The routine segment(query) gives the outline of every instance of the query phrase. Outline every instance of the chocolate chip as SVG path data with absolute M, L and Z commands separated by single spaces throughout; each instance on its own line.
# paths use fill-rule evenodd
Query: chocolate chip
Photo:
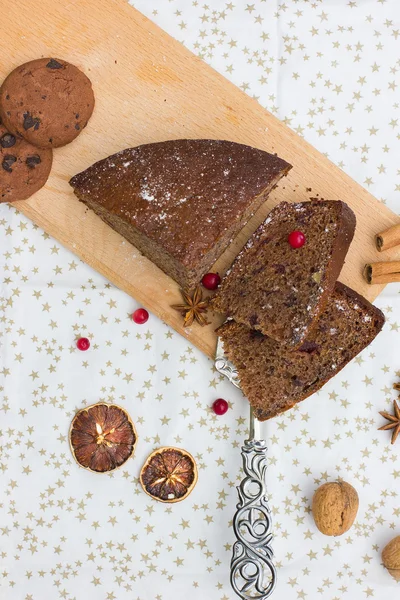
M 75 118 L 78 119 L 79 119 L 79 115 L 80 116 L 78 112 L 76 115 L 75 113 Z
M 296 387 L 300 387 L 303 386 L 303 382 L 295 376 L 292 376 L 291 381 L 292 381 L 292 385 Z
M 36 117 L 34 117 L 28 112 L 23 114 L 24 118 L 23 125 L 24 130 L 27 130 L 33 127 L 35 131 L 39 128 L 40 123 L 40 119 Z
M 311 383 L 304 387 L 303 388 L 303 393 L 307 391 L 313 386 L 317 383 L 319 382 L 319 378 L 314 379 Z
M 47 97 L 47 95 L 42 95 L 41 97 L 44 101 Z
M 283 305 L 287 307 L 291 307 L 296 304 L 298 299 L 296 293 L 290 293 L 287 297 L 285 301 L 284 300 Z
M 9 100 L 10 99 L 10 95 L 8 93 L 6 96 L 6 100 Z
M 268 244 L 271 240 L 271 238 L 269 237 L 265 237 L 261 242 L 262 245 L 264 245 Z
M 9 133 L 5 133 L 0 139 L 0 144 L 2 148 L 9 148 L 15 145 L 16 141 L 16 140 L 15 136 Z
M 250 335 L 251 339 L 255 339 L 264 340 L 265 338 L 265 336 L 258 330 L 251 329 L 250 331 Z
M 10 173 L 12 172 L 12 166 L 17 160 L 17 158 L 15 156 L 11 155 L 5 155 L 2 162 L 2 168 L 6 171 Z
M 261 266 L 254 270 L 253 272 L 253 276 L 254 276 L 264 271 L 266 267 L 264 266 L 266 265 L 261 265 Z
M 319 353 L 320 347 L 320 345 L 313 341 L 307 341 L 307 340 L 303 342 L 303 344 L 299 347 L 298 351 L 310 354 Z
M 39 155 L 34 155 L 32 156 L 28 156 L 25 161 L 28 168 L 33 169 L 39 164 L 41 163 L 41 159 Z
M 75 124 L 75 129 L 79 131 L 80 129 L 80 125 L 79 124 Z
M 252 327 L 254 327 L 258 322 L 258 315 L 256 314 L 252 314 L 249 319 L 249 322 Z
M 276 274 L 284 274 L 286 270 L 286 268 L 284 264 L 273 264 L 272 266 L 274 269 Z
M 46 67 L 50 69 L 59 69 L 63 68 L 63 65 L 59 62 L 56 60 L 52 58 L 47 64 Z

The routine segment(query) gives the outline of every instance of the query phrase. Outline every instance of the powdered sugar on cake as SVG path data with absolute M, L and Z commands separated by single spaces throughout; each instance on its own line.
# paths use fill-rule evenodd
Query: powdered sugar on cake
M 278 157 L 248 146 L 220 140 L 172 140 L 123 150 L 93 165 L 88 169 L 72 178 L 71 183 L 79 199 L 95 211 L 118 231 L 128 237 L 131 230 L 135 245 L 141 246 L 141 235 L 144 247 L 139 248 L 158 264 L 158 256 L 165 270 L 168 261 L 178 260 L 180 265 L 173 270 L 187 269 L 194 273 L 198 270 L 199 279 L 211 266 L 264 200 L 264 195 L 291 167 Z
M 140 193 L 140 197 L 144 200 L 149 201 L 147 202 L 152 202 L 155 200 L 155 196 L 151 193 L 150 194 L 149 188 L 147 185 L 143 185 L 141 188 Z

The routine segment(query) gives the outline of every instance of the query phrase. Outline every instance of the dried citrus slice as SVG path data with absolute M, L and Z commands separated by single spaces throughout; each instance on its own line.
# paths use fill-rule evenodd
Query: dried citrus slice
M 186 498 L 191 492 L 196 484 L 198 476 L 196 463 L 194 459 L 187 451 L 172 447 L 164 447 L 153 452 L 147 459 L 141 470 L 140 479 L 143 488 L 146 493 L 158 501 L 171 503 L 180 501 Z
M 82 467 L 97 472 L 107 472 L 123 465 L 133 453 L 137 439 L 137 435 L 134 425 L 127 412 L 119 406 L 105 403 L 98 403 L 81 410 L 73 418 L 70 429 L 70 446 L 75 459 Z

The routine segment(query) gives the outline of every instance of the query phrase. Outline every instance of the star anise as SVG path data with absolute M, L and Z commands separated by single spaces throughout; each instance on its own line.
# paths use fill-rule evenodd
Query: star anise
M 391 440 L 391 444 L 394 444 L 400 432 L 400 407 L 395 399 L 393 403 L 394 415 L 390 414 L 384 411 L 379 413 L 386 419 L 390 422 L 379 428 L 379 430 L 393 430 Z
M 180 312 L 184 317 L 184 327 L 188 327 L 193 324 L 194 321 L 198 322 L 202 327 L 209 324 L 204 315 L 207 311 L 209 303 L 209 298 L 203 299 L 201 288 L 199 286 L 194 290 L 193 295 L 183 290 L 180 290 L 185 304 L 172 305 L 172 308 Z

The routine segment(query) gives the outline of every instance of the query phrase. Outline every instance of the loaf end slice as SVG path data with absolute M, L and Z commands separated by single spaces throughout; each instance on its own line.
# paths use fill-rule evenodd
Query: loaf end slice
M 144 145 L 124 150 L 97 163 L 72 178 L 70 182 L 77 197 L 185 289 L 191 289 L 197 284 L 259 207 L 282 176 L 292 167 L 277 156 L 248 146 L 227 141 L 201 140 L 175 140 Z
M 234 262 L 212 302 L 214 309 L 253 329 L 258 330 L 293 349 L 301 345 L 324 309 L 335 285 L 354 234 L 356 221 L 354 213 L 343 201 L 311 201 L 293 204 L 282 202 L 272 210 L 262 225 L 258 228 Z M 304 232 L 306 243 L 300 248 L 293 249 L 288 241 L 289 233 L 298 230 Z
M 238 371 L 242 390 L 252 406 L 256 417 L 261 421 L 269 419 L 289 409 L 318 390 L 360 352 L 373 341 L 384 325 L 383 313 L 354 291 L 338 282 L 327 306 L 310 335 L 298 350 L 289 351 L 271 338 L 232 320 L 225 322 L 217 331 L 223 342 L 225 352 Z

